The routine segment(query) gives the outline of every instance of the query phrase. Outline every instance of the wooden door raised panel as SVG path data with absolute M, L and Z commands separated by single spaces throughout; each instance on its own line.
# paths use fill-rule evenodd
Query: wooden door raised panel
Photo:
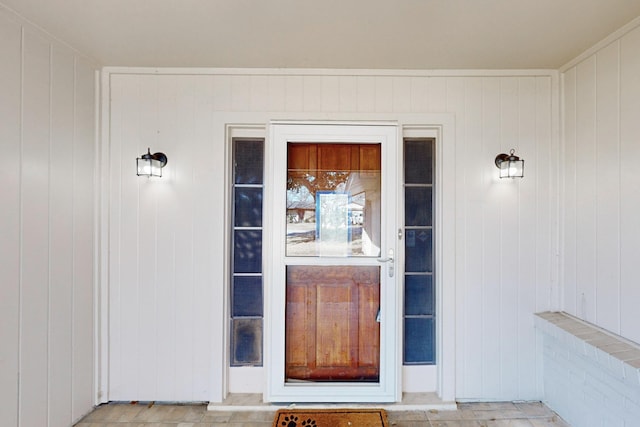
M 287 166 L 289 170 L 326 171 L 380 170 L 381 163 L 380 148 L 379 144 L 354 144 L 304 143 L 292 143 L 288 145 L 288 151 Z
M 357 150 L 358 145 L 342 144 L 318 144 L 318 168 L 322 171 L 342 171 L 357 170 L 357 165 L 353 167 L 351 159 L 352 148 Z
M 347 381 L 355 380 L 376 381 L 379 377 L 379 324 L 376 319 L 379 306 L 379 267 L 333 266 L 288 266 L 287 271 L 286 339 L 286 377 L 290 380 Z

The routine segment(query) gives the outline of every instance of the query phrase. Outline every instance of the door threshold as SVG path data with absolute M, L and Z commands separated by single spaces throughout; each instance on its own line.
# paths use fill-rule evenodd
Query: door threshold
M 457 405 L 455 401 L 446 402 L 441 400 L 436 393 L 403 393 L 402 402 L 384 403 L 276 403 L 263 402 L 263 394 L 252 394 L 230 393 L 222 403 L 209 403 L 207 407 L 209 411 L 253 412 L 258 411 L 275 411 L 279 409 L 291 408 L 304 409 L 310 408 L 319 409 L 340 409 L 347 408 L 351 409 L 368 408 L 384 409 L 388 411 L 416 411 L 437 410 L 444 411 L 457 409 Z

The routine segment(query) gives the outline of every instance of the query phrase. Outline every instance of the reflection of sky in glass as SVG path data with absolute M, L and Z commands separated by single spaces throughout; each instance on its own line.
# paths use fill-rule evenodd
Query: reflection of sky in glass
M 348 221 L 348 213 L 349 194 L 330 192 L 332 193 L 317 193 L 318 201 L 316 215 L 318 223 L 316 229 L 316 241 L 318 244 L 317 249 L 320 255 L 348 256 L 349 252 L 349 241 L 350 233 Z
M 315 206 L 315 201 L 314 197 L 311 193 L 308 188 L 304 186 L 300 186 L 300 187 L 292 189 L 287 190 L 287 209 L 297 208 L 304 206 Z

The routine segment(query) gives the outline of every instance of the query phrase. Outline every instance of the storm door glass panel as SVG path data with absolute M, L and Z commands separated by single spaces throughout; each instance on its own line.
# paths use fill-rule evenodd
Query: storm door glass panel
M 405 254 L 404 285 L 404 365 L 426 365 L 435 363 L 435 297 L 433 260 L 434 248 L 433 195 L 434 173 L 434 139 L 411 139 L 407 138 L 404 142 L 404 195 L 405 205 L 404 232 Z
M 288 142 L 286 212 L 286 256 L 301 256 L 376 257 L 380 255 L 381 169 L 380 144 L 351 144 L 295 143 Z
M 289 141 L 287 162 L 286 257 L 334 257 L 343 260 L 337 265 L 314 265 L 311 259 L 301 265 L 287 265 L 286 270 L 286 281 L 285 382 L 304 381 L 329 382 L 378 382 L 380 377 L 380 265 L 345 265 L 345 258 L 379 257 L 380 253 L 381 227 L 381 144 L 293 143 Z

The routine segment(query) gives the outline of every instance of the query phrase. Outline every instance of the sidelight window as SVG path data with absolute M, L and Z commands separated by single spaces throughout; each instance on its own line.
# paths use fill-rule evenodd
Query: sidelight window
M 434 220 L 433 216 L 434 184 L 434 151 L 435 141 L 431 139 L 405 138 L 404 143 L 404 194 L 405 206 L 404 225 L 405 259 L 404 288 L 404 365 L 426 365 L 435 363 L 435 326 L 436 314 L 435 309 L 434 264 Z
M 262 218 L 263 186 L 264 141 L 260 139 L 246 139 L 236 138 L 232 140 L 233 150 L 232 204 L 233 208 L 232 234 L 231 238 L 232 258 L 231 268 L 232 272 L 231 285 L 231 317 L 230 322 L 231 334 L 231 366 L 262 366 L 263 308 L 263 287 L 262 254 L 263 228 Z

